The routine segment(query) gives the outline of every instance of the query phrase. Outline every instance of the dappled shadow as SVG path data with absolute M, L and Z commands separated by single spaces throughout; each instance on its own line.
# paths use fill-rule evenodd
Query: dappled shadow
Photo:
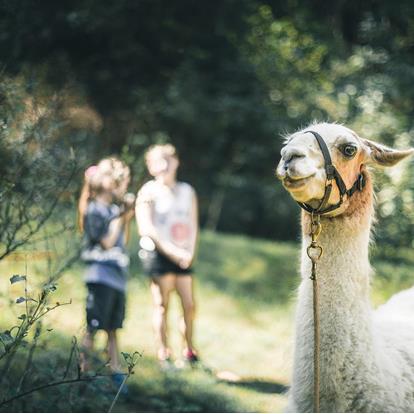
M 230 385 L 242 387 L 250 389 L 261 393 L 270 394 L 285 394 L 288 390 L 290 388 L 283 384 L 275 382 L 262 380 L 258 379 L 245 379 L 235 382 L 227 381 L 223 381 Z
M 134 375 L 126 382 L 129 389 L 128 395 L 121 395 L 115 406 L 114 412 L 248 412 L 248 408 L 236 398 L 213 376 L 204 371 L 187 369 L 161 372 L 155 358 L 142 356 L 138 361 Z M 102 369 L 102 376 L 91 381 L 60 385 L 38 391 L 0 407 L 0 412 L 106 412 L 115 397 L 117 389 L 110 376 L 108 369 Z M 75 359 L 68 365 L 68 360 L 70 353 L 71 338 L 60 332 L 54 331 L 49 333 L 47 340 L 40 342 L 36 352 L 35 362 L 31 374 L 33 378 L 25 384 L 24 391 L 52 382 L 68 379 L 77 378 L 77 363 Z M 27 348 L 19 351 L 15 364 L 11 366 L 3 397 L 7 399 L 15 395 L 17 386 L 21 378 L 27 356 Z M 104 368 L 106 357 L 97 349 L 97 366 Z M 85 375 L 94 375 L 93 371 Z
M 117 411 L 122 412 L 227 412 L 244 412 L 248 410 L 235 401 L 230 397 L 218 392 L 209 383 L 199 384 L 193 382 L 189 379 L 183 378 L 183 373 L 176 373 L 165 376 L 156 386 L 151 387 L 145 382 L 136 381 L 130 384 L 128 395 L 123 397 L 117 406 Z

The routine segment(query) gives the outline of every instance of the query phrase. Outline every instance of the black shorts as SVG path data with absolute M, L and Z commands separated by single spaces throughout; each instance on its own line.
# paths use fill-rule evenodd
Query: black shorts
M 138 253 L 139 258 L 140 258 L 145 275 L 149 277 L 153 277 L 162 276 L 168 273 L 173 273 L 177 275 L 188 275 L 193 273 L 193 268 L 183 269 L 164 255 L 156 250 L 151 251 L 144 249 L 140 249 Z
M 102 329 L 107 331 L 122 328 L 123 321 L 125 316 L 125 293 L 103 284 L 97 283 L 87 283 L 88 293 L 86 304 L 87 326 L 89 332 L 93 332 L 99 329 Z

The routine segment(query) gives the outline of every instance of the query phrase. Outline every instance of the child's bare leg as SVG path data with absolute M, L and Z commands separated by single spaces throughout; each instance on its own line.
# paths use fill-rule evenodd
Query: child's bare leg
M 175 279 L 174 275 L 169 274 L 161 277 L 154 278 L 151 287 L 154 307 L 153 320 L 154 329 L 158 347 L 158 359 L 163 360 L 170 356 L 170 351 L 168 345 L 167 330 L 167 315 L 170 292 L 174 289 Z
M 116 330 L 110 330 L 112 331 L 107 331 L 108 338 L 107 347 L 108 355 L 110 359 L 109 363 L 110 367 L 113 372 L 117 372 L 121 371 L 121 368 L 119 358 L 119 353 L 116 332 Z
M 178 276 L 176 280 L 176 289 L 179 296 L 181 300 L 183 311 L 183 318 L 181 322 L 181 330 L 186 346 L 187 350 L 193 350 L 193 324 L 195 312 L 195 306 L 193 296 L 193 289 L 192 278 L 189 274 L 185 276 Z

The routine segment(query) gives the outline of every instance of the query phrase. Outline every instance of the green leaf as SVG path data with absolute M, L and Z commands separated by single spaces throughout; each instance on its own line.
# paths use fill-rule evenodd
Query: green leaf
M 131 359 L 131 358 L 130 354 L 125 352 L 121 352 L 121 354 L 123 357 L 126 363 L 129 365 L 129 363 Z
M 15 303 L 19 304 L 26 301 L 28 302 L 33 301 L 31 302 L 36 302 L 37 304 L 37 300 L 34 299 L 29 297 L 25 298 L 24 297 L 20 297 L 16 299 Z
M 56 291 L 57 289 L 57 285 L 54 283 L 49 283 L 45 285 L 44 284 L 43 289 L 44 291 L 49 293 L 50 292 Z
M 18 274 L 14 275 L 10 278 L 10 283 L 13 284 L 21 281 L 26 280 L 26 276 L 16 275 Z
M 23 320 L 27 319 L 26 318 L 26 314 L 23 314 L 19 316 L 18 319 Z

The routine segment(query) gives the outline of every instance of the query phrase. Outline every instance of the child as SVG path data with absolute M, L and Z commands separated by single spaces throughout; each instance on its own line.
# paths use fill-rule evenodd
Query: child
M 146 152 L 146 162 L 149 173 L 155 178 L 143 185 L 138 194 L 136 208 L 136 216 L 139 235 L 141 236 L 139 256 L 142 262 L 144 270 L 151 279 L 151 289 L 154 305 L 154 327 L 158 343 L 158 358 L 162 367 L 168 368 L 171 364 L 171 352 L 168 344 L 167 331 L 167 316 L 170 293 L 175 289 L 181 300 L 183 315 L 181 326 L 185 347 L 183 351 L 184 360 L 192 365 L 198 362 L 198 357 L 193 344 L 193 324 L 195 308 L 193 290 L 193 271 L 191 267 L 195 253 L 198 230 L 198 216 L 197 201 L 195 191 L 189 184 L 177 181 L 176 176 L 179 161 L 174 147 L 170 144 L 153 146 Z
M 118 385 L 124 378 L 119 374 L 120 368 L 119 356 L 116 331 L 122 327 L 125 314 L 125 295 L 127 271 L 129 259 L 125 251 L 125 237 L 130 221 L 133 216 L 133 204 L 118 206 L 114 201 L 121 201 L 125 195 L 130 177 L 128 167 L 115 158 L 108 158 L 99 162 L 97 166 L 89 167 L 85 173 L 85 182 L 79 204 L 79 223 L 85 237 L 85 248 L 81 257 L 88 265 L 85 276 L 88 292 L 86 308 L 87 324 L 87 331 L 82 344 L 87 355 L 82 352 L 82 369 L 86 370 L 89 366 L 87 356 L 93 351 L 94 337 L 98 329 L 103 329 L 107 334 L 108 339 L 107 346 L 110 367 L 114 374 L 113 379 Z

